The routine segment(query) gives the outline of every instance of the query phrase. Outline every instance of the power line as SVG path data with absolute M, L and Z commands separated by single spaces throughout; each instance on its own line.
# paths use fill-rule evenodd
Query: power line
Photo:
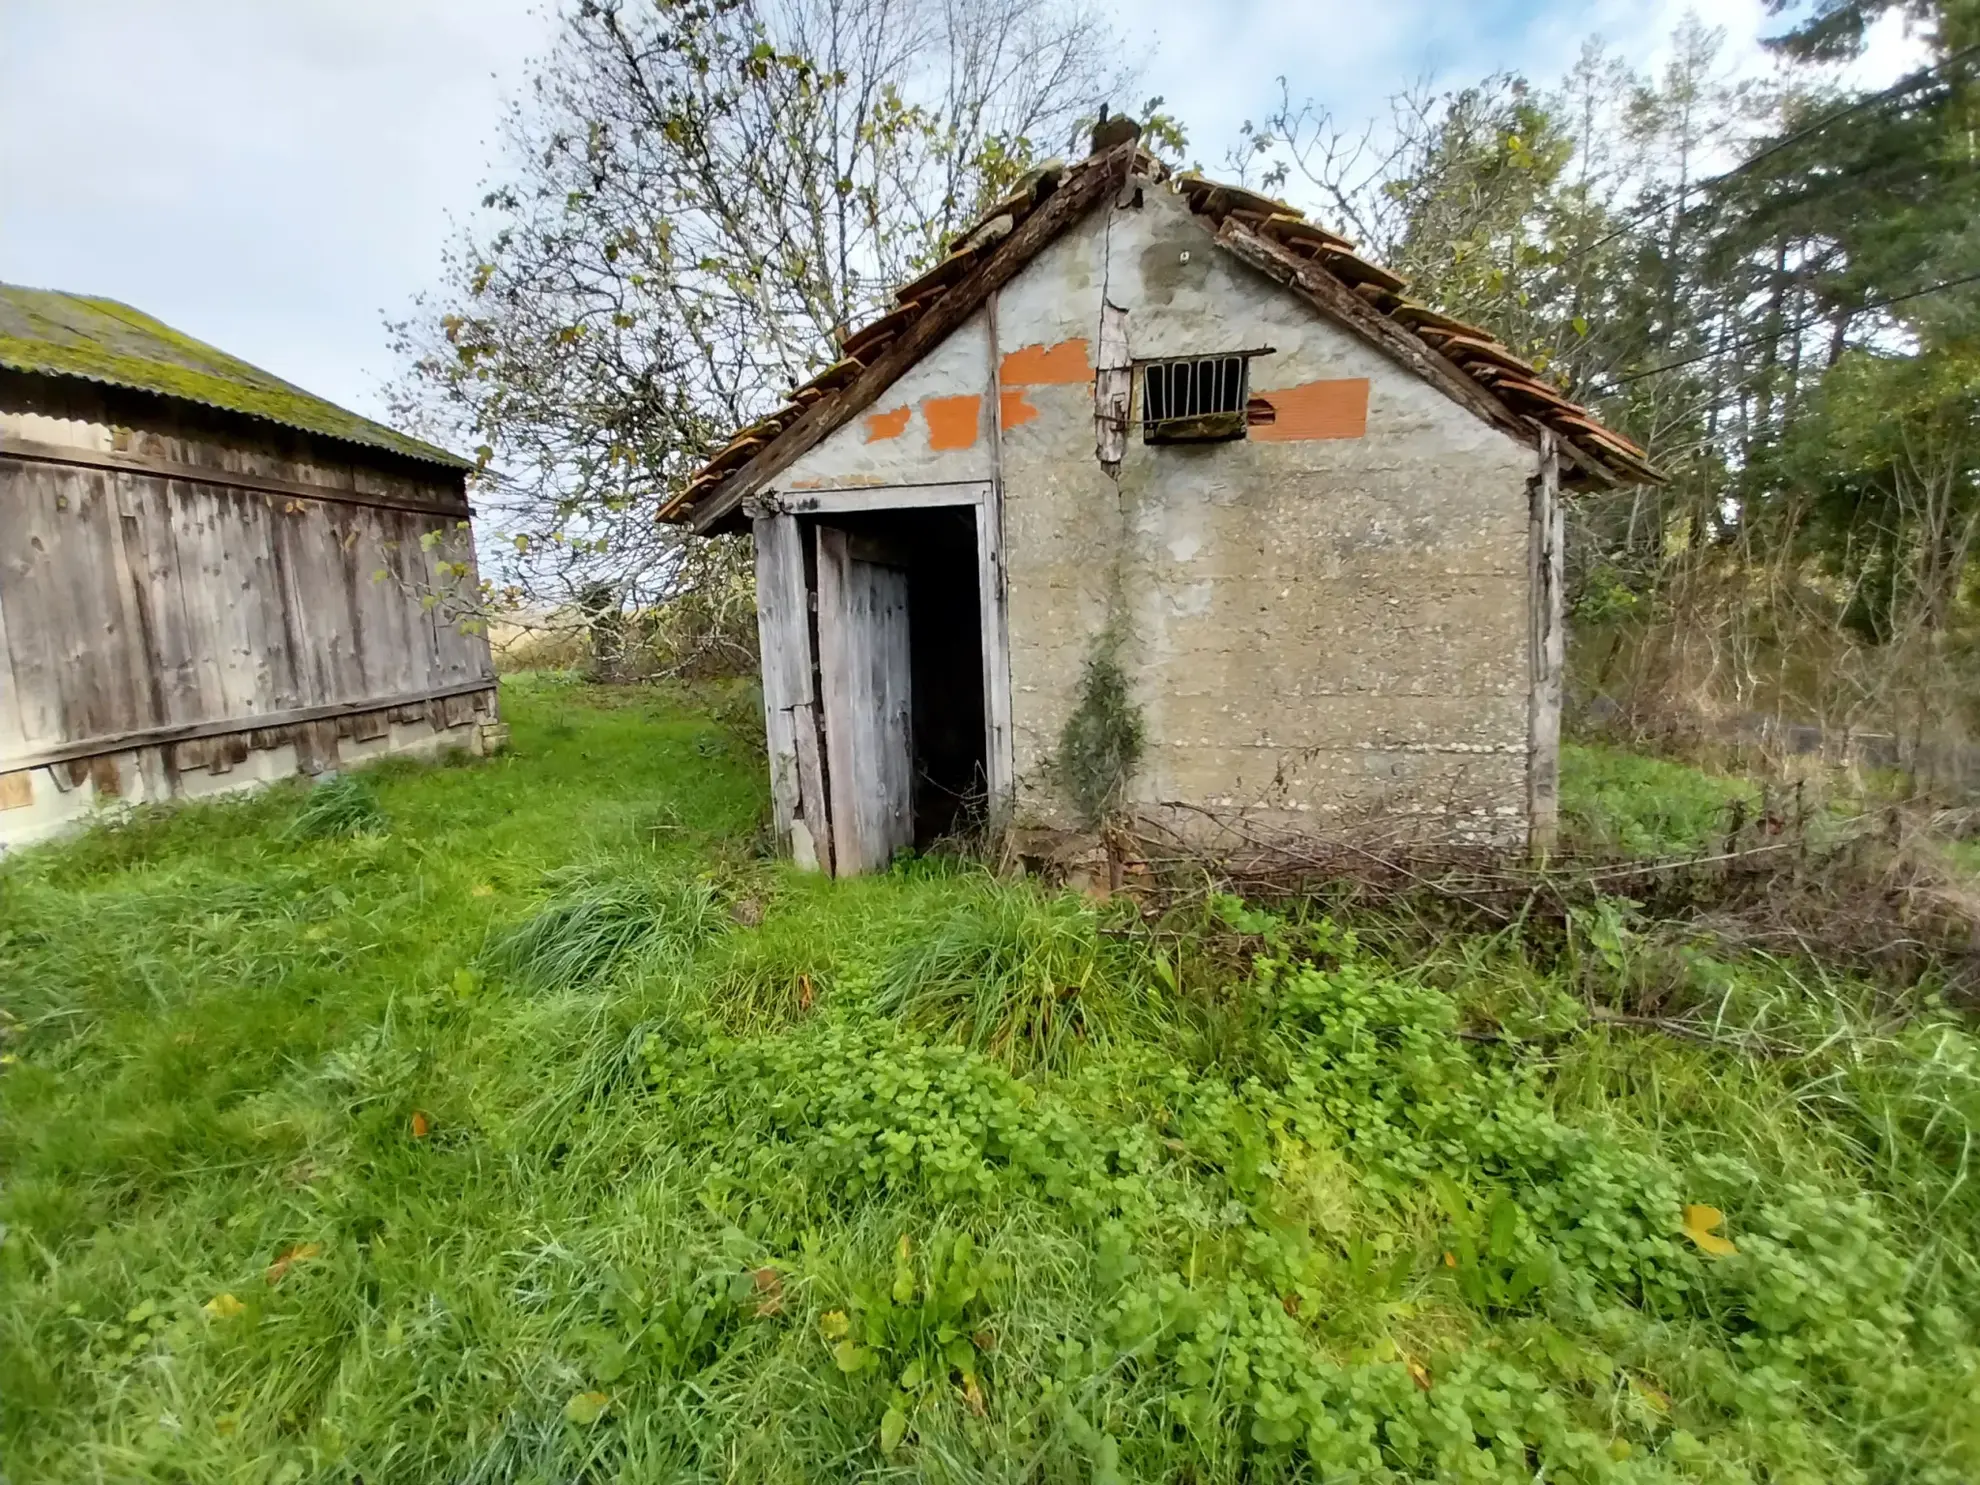
M 1727 352 L 1772 342 L 1828 322 L 1831 316 L 1813 316 L 1772 333 L 1733 341 L 1693 355 L 1623 376 L 1609 378 L 1611 389 L 1627 385 L 1654 375 L 1685 367 Z M 1980 281 L 1980 272 L 1975 272 L 1857 306 L 1850 312 L 1860 314 L 1881 309 Z
M 1564 259 L 1559 266 L 1569 266 L 1694 193 L 1721 184 L 1750 171 L 1765 160 L 1859 112 L 1902 97 L 1926 84 L 1938 73 L 1980 52 L 1980 43 L 1974 43 L 1948 55 L 1933 66 L 1905 78 L 1878 93 L 1864 97 L 1779 140 L 1716 176 L 1708 177 L 1678 191 L 1674 197 L 1666 193 L 1578 251 Z

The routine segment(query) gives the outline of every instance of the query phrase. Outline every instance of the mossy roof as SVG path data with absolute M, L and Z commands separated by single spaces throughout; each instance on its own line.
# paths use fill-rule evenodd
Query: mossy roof
M 199 404 L 427 462 L 468 470 L 474 466 L 453 454 L 348 411 L 170 327 L 132 307 L 113 300 L 0 284 L 0 367 L 28 373 L 79 378 Z

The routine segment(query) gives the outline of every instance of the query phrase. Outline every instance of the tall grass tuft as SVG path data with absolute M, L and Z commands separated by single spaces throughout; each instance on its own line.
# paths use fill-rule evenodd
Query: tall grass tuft
M 954 1037 L 1021 1070 L 1063 1070 L 1084 1043 L 1113 1041 L 1154 1019 L 1155 994 L 1137 952 L 1092 902 L 1070 893 L 1047 897 L 1028 887 L 980 879 L 958 886 L 954 902 L 923 932 L 904 940 L 887 959 L 877 987 L 876 1007 L 936 1034 Z
M 770 922 L 752 933 L 733 935 L 705 979 L 707 1007 L 737 1034 L 752 1034 L 784 1028 L 801 1021 L 827 993 L 839 967 L 838 945 L 820 939 L 813 924 L 801 920 L 793 923 Z
M 287 836 L 294 840 L 344 839 L 388 834 L 391 822 L 368 780 L 346 773 L 321 782 L 311 789 L 303 806 L 290 825 Z
M 719 892 L 707 878 L 658 878 L 633 867 L 616 870 L 606 866 L 562 874 L 553 895 L 534 914 L 492 939 L 483 958 L 488 967 L 527 987 L 542 990 L 570 988 L 599 980 L 636 961 L 681 963 L 728 924 Z

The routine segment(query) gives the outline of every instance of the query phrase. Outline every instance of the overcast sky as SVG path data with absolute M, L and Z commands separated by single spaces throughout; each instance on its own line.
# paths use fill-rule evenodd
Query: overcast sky
M 490 167 L 498 117 L 547 39 L 545 0 L 0 0 L 0 280 L 115 297 L 357 411 L 380 413 L 379 385 L 392 369 L 381 319 L 433 285 L 450 221 L 471 212 Z M 1551 82 L 1593 31 L 1639 65 L 1655 64 L 1683 0 L 1145 0 L 1119 9 L 1131 44 L 1149 55 L 1143 94 L 1162 93 L 1205 160 L 1217 161 L 1242 120 L 1270 100 L 1279 73 L 1347 118 L 1376 112 L 1388 94 L 1425 76 L 1454 85 L 1502 68 Z M 1728 30 L 1734 56 L 1760 68 L 1761 0 L 1711 0 L 1702 11 Z M 1917 53 L 1895 28 L 1886 28 L 1860 72 L 1877 80 L 1895 76 Z

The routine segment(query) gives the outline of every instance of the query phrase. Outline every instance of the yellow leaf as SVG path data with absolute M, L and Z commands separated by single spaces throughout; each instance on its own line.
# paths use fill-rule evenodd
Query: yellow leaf
M 1670 1397 L 1661 1390 L 1631 1375 L 1628 1380 L 1631 1391 L 1659 1416 L 1669 1416 L 1672 1406 Z
M 842 1311 L 835 1310 L 826 1312 L 820 1318 L 821 1331 L 829 1339 L 837 1339 L 845 1337 L 849 1333 L 850 1323 L 848 1316 Z
M 322 1245 L 314 1241 L 293 1245 L 282 1253 L 268 1269 L 265 1276 L 267 1284 L 272 1286 L 278 1283 L 293 1265 L 315 1258 L 323 1252 Z
M 1424 1363 L 1414 1357 L 1407 1357 L 1406 1368 L 1413 1382 L 1420 1390 L 1427 1391 L 1431 1388 L 1431 1375 Z
M 754 1312 L 759 1317 L 768 1317 L 781 1313 L 783 1308 L 783 1290 L 781 1276 L 775 1267 L 766 1266 L 755 1269 L 751 1275 L 754 1288 L 760 1297 Z
M 423 1111 L 415 1110 L 411 1116 L 411 1134 L 416 1139 L 425 1139 L 431 1131 L 431 1122 L 429 1118 Z
M 1724 1223 L 1723 1213 L 1714 1207 L 1702 1205 L 1688 1205 L 1683 1208 L 1682 1231 L 1705 1253 L 1717 1257 L 1736 1254 L 1738 1250 L 1729 1239 L 1713 1231 Z
M 245 1312 L 246 1308 L 243 1302 L 230 1292 L 224 1292 L 209 1300 L 202 1308 L 205 1313 L 215 1319 L 228 1319 L 236 1317 Z
M 581 1426 L 587 1426 L 596 1423 L 606 1410 L 610 1402 L 609 1395 L 598 1390 L 574 1395 L 568 1401 L 565 1408 L 565 1415 L 568 1420 Z

